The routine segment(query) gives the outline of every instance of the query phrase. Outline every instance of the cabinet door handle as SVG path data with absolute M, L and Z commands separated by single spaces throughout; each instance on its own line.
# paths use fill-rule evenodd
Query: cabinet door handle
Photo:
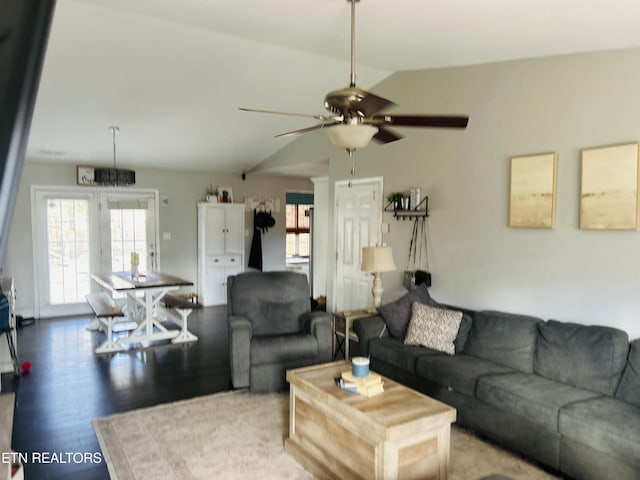
M 216 263 L 220 260 L 216 258 L 215 260 L 214 258 L 214 262 Z
M 235 262 L 235 258 L 231 258 L 231 262 Z

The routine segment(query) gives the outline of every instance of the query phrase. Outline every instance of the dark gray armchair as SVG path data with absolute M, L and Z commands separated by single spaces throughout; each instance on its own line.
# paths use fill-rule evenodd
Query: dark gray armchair
M 286 370 L 330 361 L 332 356 L 331 317 L 327 312 L 310 312 L 309 284 L 304 274 L 289 272 L 246 272 L 227 278 L 229 338 L 230 342 L 230 363 L 233 388 L 248 388 L 256 393 L 286 390 Z

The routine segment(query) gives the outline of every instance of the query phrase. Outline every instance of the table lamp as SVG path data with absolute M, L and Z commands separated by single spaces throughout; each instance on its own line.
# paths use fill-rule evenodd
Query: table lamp
M 376 246 L 372 247 L 362 247 L 362 257 L 361 270 L 365 272 L 370 272 L 374 275 L 372 290 L 374 308 L 378 308 L 381 304 L 383 290 L 381 278 L 381 272 L 394 271 L 396 268 L 391 247 L 387 246 Z

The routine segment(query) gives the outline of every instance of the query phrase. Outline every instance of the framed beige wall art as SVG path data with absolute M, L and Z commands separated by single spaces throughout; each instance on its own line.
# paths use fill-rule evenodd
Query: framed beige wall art
M 639 152 L 638 143 L 584 149 L 582 150 L 580 220 L 580 229 L 636 230 L 638 226 L 638 210 L 639 200 L 638 196 Z
M 534 228 L 551 228 L 555 227 L 556 207 L 557 171 L 557 153 L 546 153 L 523 156 L 511 157 L 509 220 L 509 227 Z

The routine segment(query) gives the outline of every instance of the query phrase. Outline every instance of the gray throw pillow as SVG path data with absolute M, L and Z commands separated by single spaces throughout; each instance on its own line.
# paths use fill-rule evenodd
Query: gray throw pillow
M 404 343 L 408 345 L 420 345 L 435 350 L 450 354 L 451 355 L 455 354 L 455 347 L 454 342 L 458 333 L 463 314 L 462 312 L 432 307 L 415 301 L 412 306 L 412 313 L 406 336 Z
M 456 353 L 459 353 L 463 351 L 467 342 L 472 326 L 472 318 L 470 314 L 464 311 L 462 317 L 458 334 L 454 342 L 456 349 Z M 440 306 L 439 308 L 445 308 Z
M 432 304 L 433 302 L 425 285 L 422 284 L 417 287 L 395 301 L 384 305 L 378 308 L 378 312 L 385 322 L 391 336 L 398 339 L 403 340 L 405 337 L 407 329 L 411 316 L 411 312 L 412 304 L 416 301 L 423 304 Z

